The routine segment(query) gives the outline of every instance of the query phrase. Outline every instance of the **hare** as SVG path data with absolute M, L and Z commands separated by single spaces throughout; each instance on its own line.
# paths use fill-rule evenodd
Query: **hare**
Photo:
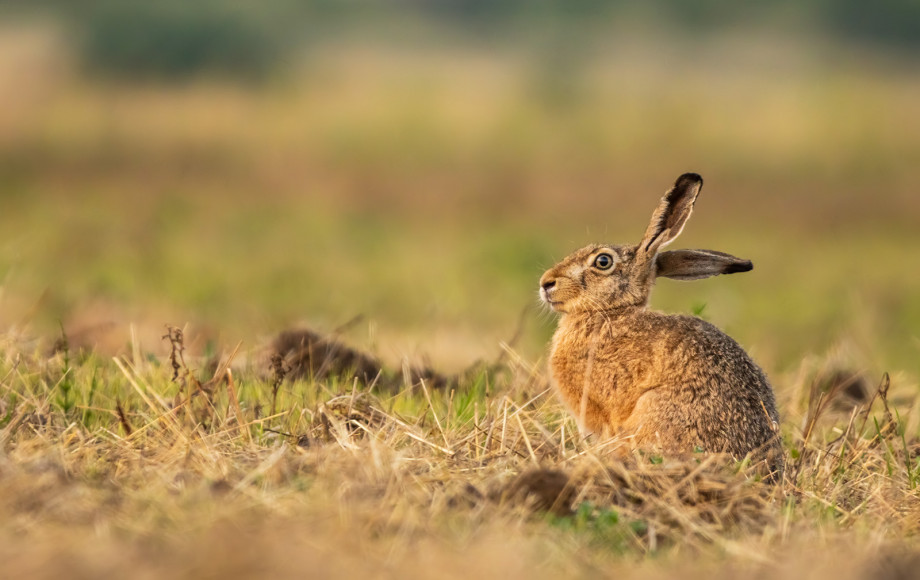
M 551 344 L 550 365 L 552 381 L 562 400 L 575 416 L 582 431 L 621 436 L 637 449 L 679 454 L 699 450 L 728 453 L 739 459 L 749 455 L 776 475 L 782 472 L 783 460 L 774 395 L 764 373 L 734 340 L 710 323 L 695 317 L 648 311 L 648 298 L 656 277 L 689 280 L 752 270 L 752 263 L 721 252 L 706 250 L 660 251 L 681 233 L 702 187 L 702 178 L 695 173 L 682 174 L 661 200 L 639 245 L 591 245 L 577 250 L 542 275 L 539 290 L 542 300 L 561 315 Z

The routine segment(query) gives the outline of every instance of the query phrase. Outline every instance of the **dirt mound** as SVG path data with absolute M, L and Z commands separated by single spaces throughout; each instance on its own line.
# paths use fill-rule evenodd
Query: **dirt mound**
M 347 345 L 335 338 L 322 335 L 310 329 L 302 328 L 282 331 L 273 341 L 270 350 L 274 375 L 297 380 L 326 380 L 335 378 L 346 381 L 357 380 L 361 385 L 392 391 L 413 387 L 423 381 L 428 388 L 437 389 L 451 388 L 457 384 L 457 378 L 440 373 L 426 366 L 405 365 L 400 369 L 387 368 L 379 359 L 368 353 Z

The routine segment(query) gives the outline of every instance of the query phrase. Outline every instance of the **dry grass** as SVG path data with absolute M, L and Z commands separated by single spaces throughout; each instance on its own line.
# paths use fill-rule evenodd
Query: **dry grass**
M 265 416 L 274 386 L 265 370 L 230 365 L 230 350 L 210 381 L 200 382 L 180 358 L 157 360 L 142 355 L 105 362 L 87 354 L 76 364 L 65 347 L 52 357 L 35 355 L 8 340 L 0 370 L 0 505 L 2 549 L 7 571 L 39 577 L 114 575 L 136 577 L 171 575 L 182 577 L 280 575 L 419 577 L 503 576 L 522 577 L 604 573 L 651 578 L 679 569 L 689 577 L 741 572 L 767 575 L 813 567 L 821 578 L 842 572 L 856 578 L 868 566 L 897 570 L 914 560 L 920 522 L 920 471 L 916 430 L 904 432 L 916 412 L 917 398 L 911 389 L 884 381 L 871 398 L 855 406 L 830 404 L 848 385 L 804 372 L 799 385 L 780 385 L 813 392 L 785 411 L 788 462 L 785 480 L 777 486 L 764 483 L 743 464 L 722 456 L 697 454 L 682 459 L 640 455 L 625 463 L 610 456 L 613 441 L 582 440 L 547 389 L 544 373 L 511 353 L 508 364 L 465 379 L 453 390 L 430 390 L 424 381 L 410 382 L 396 395 L 375 394 L 343 374 L 280 383 L 275 415 Z M 846 563 L 809 556 L 814 551 L 848 549 Z M 804 421 L 800 430 L 788 423 L 799 412 Z

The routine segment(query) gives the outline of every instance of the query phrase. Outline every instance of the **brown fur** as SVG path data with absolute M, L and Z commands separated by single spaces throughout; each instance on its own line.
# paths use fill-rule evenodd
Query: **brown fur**
M 755 460 L 765 460 L 771 471 L 780 472 L 784 461 L 777 433 L 779 419 L 772 390 L 764 374 L 737 343 L 710 323 L 694 317 L 659 313 L 647 309 L 648 298 L 656 276 L 693 279 L 751 269 L 751 263 L 720 252 L 688 250 L 660 253 L 660 249 L 677 237 L 689 217 L 703 181 L 695 173 L 682 175 L 658 206 L 642 241 L 636 246 L 591 245 L 576 251 L 545 273 L 541 279 L 541 297 L 562 316 L 551 346 L 550 368 L 554 385 L 583 430 L 625 437 L 637 449 L 683 454 L 700 448 L 708 452 L 728 452 L 739 459 L 751 453 Z

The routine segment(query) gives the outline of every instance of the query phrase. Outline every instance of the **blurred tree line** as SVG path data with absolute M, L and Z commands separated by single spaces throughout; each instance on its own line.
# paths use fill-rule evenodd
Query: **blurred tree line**
M 451 39 L 508 43 L 544 42 L 542 37 L 551 36 L 551 46 L 579 46 L 604 36 L 620 18 L 637 15 L 691 34 L 752 26 L 795 27 L 850 43 L 865 43 L 896 54 L 914 57 L 920 54 L 920 0 L 750 0 L 744 3 L 727 0 L 654 0 L 638 3 L 621 0 L 395 0 L 383 3 L 366 0 L 262 0 L 256 3 L 239 0 L 34 0 L 27 4 L 13 0 L 0 0 L 1 16 L 17 12 L 41 12 L 59 19 L 74 39 L 87 70 L 106 76 L 182 79 L 206 73 L 249 79 L 262 78 L 286 66 L 293 52 L 315 42 L 351 36 L 360 40 L 389 35 L 391 40 L 424 27 L 451 31 Z

